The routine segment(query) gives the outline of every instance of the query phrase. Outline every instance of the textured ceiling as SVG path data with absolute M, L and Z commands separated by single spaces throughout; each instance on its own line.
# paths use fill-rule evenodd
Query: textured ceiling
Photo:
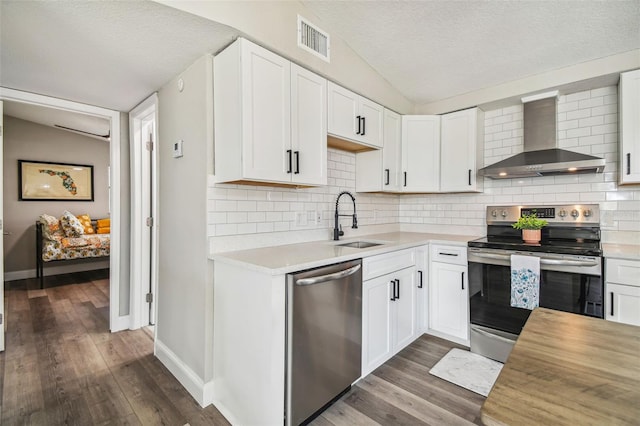
M 320 27 L 343 39 L 366 61 L 406 97 L 418 104 L 425 104 L 567 66 L 640 48 L 640 0 L 592 1 L 491 1 L 471 0 L 449 1 L 317 1 L 302 0 L 303 4 L 320 18 Z M 8 87 L 123 111 L 129 110 L 207 52 L 217 52 L 239 34 L 229 27 L 150 1 L 22 1 L 0 0 L 0 86 Z
M 327 31 L 341 38 L 393 86 L 409 99 L 418 104 L 425 104 L 572 65 L 640 48 L 640 0 L 624 1 L 489 1 L 471 0 L 449 1 L 321 1 L 302 0 L 303 4 L 320 18 Z
M 227 27 L 153 2 L 140 1 L 13 1 L 1 0 L 0 5 L 0 86 L 32 92 L 121 111 L 128 111 L 179 73 L 205 53 L 217 51 L 230 42 L 236 33 Z

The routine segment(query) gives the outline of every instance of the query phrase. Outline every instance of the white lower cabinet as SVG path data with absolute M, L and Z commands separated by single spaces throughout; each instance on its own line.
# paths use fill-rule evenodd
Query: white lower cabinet
M 414 340 L 416 333 L 415 297 L 416 293 L 415 278 L 415 266 L 398 271 L 363 282 L 363 340 L 362 345 L 363 353 L 362 372 L 364 376 L 368 374 Z
M 469 316 L 468 283 L 466 256 L 466 247 L 458 246 L 451 246 L 433 245 L 431 249 L 430 277 L 429 284 L 428 301 L 429 333 L 465 345 L 469 346 Z
M 634 286 L 607 283 L 608 306 L 606 308 L 606 319 L 617 322 L 640 326 L 640 287 Z
M 605 319 L 622 323 L 640 326 L 640 282 L 638 278 L 640 275 L 640 262 L 631 260 L 615 259 L 606 259 L 605 278 Z
M 416 248 L 416 325 L 418 334 L 421 334 L 427 331 L 428 327 L 428 304 L 429 256 L 429 245 Z

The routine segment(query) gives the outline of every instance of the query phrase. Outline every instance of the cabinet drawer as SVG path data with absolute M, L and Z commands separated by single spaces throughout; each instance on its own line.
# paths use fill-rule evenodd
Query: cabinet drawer
M 433 262 L 439 262 L 467 266 L 467 246 L 453 246 L 434 244 L 431 247 L 431 256 L 430 260 Z
M 370 279 L 389 273 L 415 265 L 415 249 L 406 249 L 390 253 L 369 257 L 363 259 L 363 281 Z
M 606 259 L 605 277 L 605 281 L 613 283 L 632 285 L 640 287 L 640 262 L 631 260 L 613 259 Z

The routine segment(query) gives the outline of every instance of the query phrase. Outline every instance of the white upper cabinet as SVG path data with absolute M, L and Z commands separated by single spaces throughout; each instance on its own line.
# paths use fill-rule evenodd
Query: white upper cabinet
M 254 181 L 290 184 L 321 185 L 326 183 L 326 80 L 293 64 L 281 57 L 244 39 L 240 38 L 214 58 L 214 115 L 215 137 L 215 176 L 217 182 L 247 183 Z
M 440 172 L 440 192 L 462 192 L 483 191 L 482 178 L 477 178 L 478 165 L 482 164 L 484 133 L 484 112 L 477 108 L 469 109 L 447 114 L 441 115 Z
M 292 63 L 291 68 L 291 148 L 293 152 L 292 166 L 293 170 L 292 181 L 299 183 L 313 185 L 327 185 L 327 130 L 326 126 L 327 120 L 327 80 L 297 65 Z
M 337 137 L 356 142 L 372 148 L 382 148 L 383 107 L 332 82 L 328 82 L 328 133 Z
M 636 70 L 624 73 L 621 73 L 619 87 L 619 112 L 620 140 L 619 151 L 620 155 L 619 166 L 619 182 L 622 184 L 629 184 L 640 183 L 640 70 Z
M 399 192 L 401 189 L 400 183 L 401 167 L 401 137 L 402 119 L 400 115 L 392 111 L 384 109 L 383 140 L 383 149 L 357 153 L 356 156 L 356 192 Z
M 438 192 L 440 188 L 440 117 L 425 115 L 404 115 L 402 119 L 402 170 L 400 178 L 401 190 L 405 192 Z
M 402 119 L 400 115 L 389 110 L 385 109 L 384 114 L 383 135 L 384 133 L 382 155 L 383 190 L 398 192 L 401 188 L 401 183 L 402 151 Z

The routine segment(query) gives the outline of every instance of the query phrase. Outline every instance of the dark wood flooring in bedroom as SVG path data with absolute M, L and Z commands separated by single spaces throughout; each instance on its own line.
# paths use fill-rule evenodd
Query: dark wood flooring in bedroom
M 0 425 L 192 425 L 229 425 L 223 416 L 212 406 L 202 409 L 179 383 L 153 355 L 153 336 L 149 329 L 112 333 L 108 332 L 108 270 L 47 277 L 43 291 L 35 279 L 5 282 L 6 351 L 0 354 Z M 480 424 L 479 413 L 483 397 L 428 374 L 429 369 L 454 345 L 444 340 L 423 336 L 359 383 L 348 393 L 313 422 L 314 426 L 335 425 L 435 425 Z

